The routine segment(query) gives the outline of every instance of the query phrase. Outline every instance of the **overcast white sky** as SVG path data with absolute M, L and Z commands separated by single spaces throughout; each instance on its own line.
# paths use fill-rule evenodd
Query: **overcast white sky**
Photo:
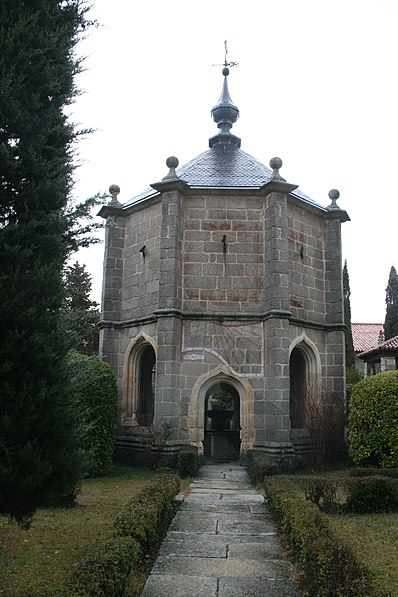
M 274 155 L 283 159 L 282 176 L 322 205 L 329 205 L 328 191 L 334 187 L 340 190 L 339 206 L 349 213 L 351 220 L 343 225 L 343 258 L 347 259 L 350 277 L 352 322 L 385 322 L 385 290 L 391 266 L 398 263 L 396 178 L 398 134 L 398 86 L 397 82 L 398 40 L 398 2 L 394 0 L 276 0 L 216 1 L 148 0 L 141 2 L 126 0 L 93 0 L 92 16 L 101 23 L 78 48 L 86 57 L 86 71 L 79 77 L 78 84 L 85 91 L 73 106 L 73 120 L 82 127 L 93 127 L 97 131 L 79 144 L 80 166 L 76 174 L 75 196 L 79 201 L 107 189 L 113 182 L 121 187 L 120 201 L 125 202 L 167 173 L 165 159 L 175 154 L 182 165 L 208 148 L 208 138 L 218 131 L 210 116 L 211 107 L 218 101 L 222 84 L 221 68 L 211 66 L 224 62 L 224 40 L 228 40 L 229 60 L 239 62 L 239 66 L 230 70 L 229 88 L 232 99 L 239 108 L 241 116 L 232 131 L 242 139 L 242 149 L 267 165 Z M 100 300 L 103 245 L 78 253 L 77 260 L 86 264 L 93 277 L 94 299 Z

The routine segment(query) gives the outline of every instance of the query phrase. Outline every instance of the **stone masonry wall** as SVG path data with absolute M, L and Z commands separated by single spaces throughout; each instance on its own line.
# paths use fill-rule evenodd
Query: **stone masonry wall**
M 325 276 L 324 253 L 324 223 L 321 218 L 295 205 L 289 204 L 288 211 L 289 276 L 289 309 L 295 317 L 321 323 L 325 321 Z
M 228 196 L 216 195 L 184 197 L 183 267 L 183 308 L 185 312 L 208 313 L 257 313 L 263 309 L 264 271 L 264 234 L 263 230 L 264 202 L 261 197 L 245 196 L 229 192 Z
M 122 293 L 121 320 L 124 321 L 129 319 L 150 316 L 158 306 L 159 300 L 159 271 L 160 249 L 161 202 L 155 204 L 133 212 L 128 218 L 126 232 L 124 259 L 124 275 Z M 144 246 L 145 256 L 141 253 Z

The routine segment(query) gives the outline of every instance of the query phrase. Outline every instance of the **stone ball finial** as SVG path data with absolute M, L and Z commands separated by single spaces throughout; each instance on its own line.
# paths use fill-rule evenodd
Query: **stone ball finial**
M 340 195 L 339 191 L 337 189 L 333 189 L 329 191 L 328 195 L 332 202 L 328 207 L 330 209 L 340 209 L 336 202 Z
M 174 156 L 167 157 L 166 164 L 169 169 L 175 168 L 174 169 L 178 167 L 179 163 L 179 162 L 178 158 Z
M 282 167 L 283 163 L 280 157 L 274 157 L 270 160 L 269 164 L 273 171 L 272 172 L 271 179 L 274 180 L 281 181 L 285 182 L 285 179 L 282 178 L 278 170 Z
M 340 192 L 336 189 L 331 189 L 328 194 L 329 198 L 333 201 L 337 201 L 340 196 Z
M 120 193 L 120 187 L 118 185 L 114 184 L 109 187 L 109 193 L 112 195 L 110 196 L 117 195 Z
M 282 167 L 283 163 L 281 159 L 278 157 L 273 157 L 270 161 L 269 163 L 270 167 L 274 170 L 278 170 Z
M 163 179 L 165 181 L 172 179 L 176 179 L 179 177 L 178 176 L 175 169 L 179 166 L 179 162 L 178 158 L 174 156 L 171 156 L 167 158 L 166 163 L 167 167 L 169 168 L 169 172 L 168 173 Z
M 116 203 L 118 203 L 117 195 L 118 196 L 120 192 L 120 188 L 118 185 L 114 184 L 111 184 L 109 188 L 109 192 L 111 196 L 111 204 Z

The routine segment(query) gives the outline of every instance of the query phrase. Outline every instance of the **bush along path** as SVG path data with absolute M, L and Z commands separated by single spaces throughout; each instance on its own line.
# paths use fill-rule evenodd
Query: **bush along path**
M 190 594 L 199 597 L 256 597 L 299 597 L 298 585 L 292 579 L 293 567 L 284 557 L 276 535 L 276 531 L 264 503 L 264 499 L 251 485 L 244 468 L 237 464 L 206 465 L 201 468 L 198 478 L 191 484 L 189 493 L 173 520 L 143 591 L 141 597 L 185 597 Z
M 301 571 L 301 580 L 307 594 L 325 597 L 392 597 L 398 594 L 376 586 L 371 573 L 351 549 L 344 544 L 334 532 L 324 511 L 335 511 L 338 506 L 347 513 L 389 512 L 396 509 L 397 488 L 394 479 L 382 479 L 371 474 L 366 477 L 359 477 L 340 481 L 340 485 L 345 487 L 347 498 L 345 504 L 339 506 L 335 501 L 337 484 L 335 479 L 316 477 L 270 477 L 264 481 L 263 486 L 271 510 L 279 528 L 292 549 Z M 305 493 L 306 499 L 300 494 L 300 490 Z
M 152 479 L 150 483 L 119 512 L 113 524 L 114 529 L 111 538 L 104 544 L 98 546 L 98 550 L 87 559 L 80 562 L 61 588 L 55 593 L 55 597 L 119 597 L 124 594 L 128 581 L 133 582 L 132 576 L 141 574 L 143 561 L 156 549 L 164 536 L 176 510 L 175 499 L 180 487 L 180 478 L 175 475 L 160 474 Z

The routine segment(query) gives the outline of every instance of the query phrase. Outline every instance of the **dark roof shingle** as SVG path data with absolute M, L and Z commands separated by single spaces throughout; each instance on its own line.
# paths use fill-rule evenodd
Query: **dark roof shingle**
M 180 167 L 176 171 L 177 175 L 192 188 L 258 189 L 271 180 L 272 170 L 233 144 L 219 143 Z M 149 188 L 144 191 L 122 206 L 126 208 L 153 196 L 159 192 Z M 322 210 L 326 210 L 298 189 L 291 193 L 304 201 Z

